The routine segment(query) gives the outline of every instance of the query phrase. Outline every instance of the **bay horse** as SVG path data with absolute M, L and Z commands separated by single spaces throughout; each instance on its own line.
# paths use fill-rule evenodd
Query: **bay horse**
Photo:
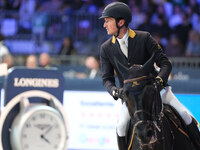
M 160 91 L 155 81 L 155 77 L 151 73 L 154 68 L 154 58 L 155 54 L 153 54 L 151 58 L 143 65 L 134 65 L 128 69 L 119 62 L 117 62 L 119 66 L 124 75 L 123 99 L 125 100 L 131 119 L 128 125 L 126 139 L 127 137 L 128 150 L 196 150 L 190 139 L 188 135 L 186 126 L 184 122 L 176 111 L 171 106 L 162 104 L 162 101 L 160 95 Z

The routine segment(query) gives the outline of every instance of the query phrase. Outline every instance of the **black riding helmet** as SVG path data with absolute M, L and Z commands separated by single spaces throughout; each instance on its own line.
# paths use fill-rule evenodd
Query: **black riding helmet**
M 128 27 L 128 24 L 131 22 L 132 18 L 132 14 L 130 8 L 125 3 L 119 2 L 114 2 L 112 3 L 111 3 L 105 7 L 102 13 L 102 16 L 98 19 L 107 18 L 105 17 L 110 17 L 115 18 L 116 22 L 116 25 L 118 29 L 118 33 L 116 37 L 118 36 L 119 32 L 119 31 L 124 25 Z M 118 26 L 118 22 L 120 19 L 124 19 L 125 20 L 125 24 L 120 27 Z

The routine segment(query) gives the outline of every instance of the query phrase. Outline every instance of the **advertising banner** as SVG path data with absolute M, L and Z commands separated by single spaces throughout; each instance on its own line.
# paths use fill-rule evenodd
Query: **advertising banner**
M 64 109 L 66 110 L 67 118 L 69 121 L 69 136 L 68 147 L 69 149 L 88 150 L 116 150 L 117 148 L 116 129 L 116 125 L 119 111 L 121 107 L 121 101 L 115 101 L 107 92 L 91 91 L 64 91 Z
M 44 104 L 48 105 L 49 101 L 49 99 L 47 102 L 47 97 L 56 100 L 61 106 L 61 107 L 56 105 L 56 108 L 61 108 L 63 102 L 64 80 L 62 73 L 55 69 L 45 69 L 43 68 L 31 69 L 23 67 L 15 67 L 10 70 L 9 70 L 7 78 L 6 76 L 5 90 L 1 88 L 1 96 L 0 94 L 1 99 L 0 132 L 0 150 L 3 146 L 3 149 L 7 150 L 11 150 L 10 137 L 10 131 L 13 121 L 19 113 L 21 108 L 19 102 L 26 98 L 32 103 L 35 103 L 44 105 Z
M 55 69 L 46 69 L 40 68 L 34 69 L 30 69 L 22 67 L 16 67 L 9 71 L 9 73 L 7 79 L 5 97 L 5 105 L 14 97 L 19 94 L 25 92 L 25 91 L 36 90 L 44 91 L 48 93 L 51 93 L 58 99 L 62 102 L 63 101 L 64 81 L 62 74 Z

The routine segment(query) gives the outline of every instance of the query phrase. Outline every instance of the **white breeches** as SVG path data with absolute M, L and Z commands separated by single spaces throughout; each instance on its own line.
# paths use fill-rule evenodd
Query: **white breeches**
M 192 118 L 189 112 L 178 100 L 172 92 L 171 90 L 171 86 L 167 86 L 160 92 L 162 101 L 165 104 L 167 104 L 173 107 L 180 115 L 185 122 L 187 126 L 188 125 L 192 122 Z M 130 118 L 130 116 L 126 105 L 125 102 L 122 105 L 121 112 L 120 110 L 119 118 L 117 124 L 117 133 L 119 137 L 125 136 L 127 124 Z
M 117 124 L 117 132 L 118 136 L 123 137 L 121 136 L 125 136 L 127 124 L 130 119 L 130 115 L 129 114 L 128 109 L 125 102 L 123 102 L 121 110 L 119 116 Z
M 191 115 L 187 109 L 183 106 L 172 92 L 171 90 L 171 86 L 166 86 L 168 87 L 164 87 L 166 88 L 160 91 L 162 92 L 160 92 L 162 101 L 164 104 L 167 104 L 171 106 L 177 111 L 184 121 L 185 121 L 186 125 L 188 125 L 192 122 L 192 118 Z

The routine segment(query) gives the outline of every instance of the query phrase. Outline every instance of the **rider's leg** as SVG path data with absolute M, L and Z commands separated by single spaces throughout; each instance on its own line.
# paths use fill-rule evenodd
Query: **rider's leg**
M 183 106 L 172 92 L 171 90 L 171 86 L 167 86 L 166 88 L 161 91 L 161 98 L 163 103 L 166 104 L 167 104 L 173 107 L 179 114 L 185 122 L 187 126 L 188 125 L 191 124 L 192 120 L 192 118 L 188 110 Z
M 126 130 L 127 124 L 130 118 L 130 117 L 125 101 L 122 105 L 121 111 L 120 112 L 118 121 L 117 126 L 117 138 L 118 146 L 119 150 L 126 150 L 128 149 L 128 145 L 127 145 L 125 140 Z
M 126 145 L 125 137 L 120 137 L 117 133 L 117 140 L 118 146 L 118 150 L 127 150 L 128 148 L 127 143 Z
M 183 106 L 172 92 L 170 86 L 165 87 L 161 92 L 161 97 L 162 101 L 164 104 L 168 104 L 174 108 L 180 115 L 185 122 L 187 126 L 189 131 L 189 135 L 194 144 L 196 148 L 200 150 L 200 133 L 194 118 L 190 115 L 189 111 Z

